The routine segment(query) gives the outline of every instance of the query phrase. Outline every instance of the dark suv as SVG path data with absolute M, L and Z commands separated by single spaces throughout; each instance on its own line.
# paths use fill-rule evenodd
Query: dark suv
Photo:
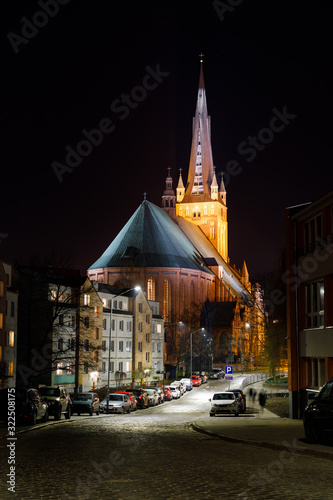
M 137 401 L 137 407 L 143 409 L 141 408 L 146 408 L 149 406 L 149 402 L 147 393 L 142 389 L 138 388 L 139 389 L 132 388 L 130 389 L 129 389 L 134 395 Z
M 322 440 L 325 441 L 326 439 L 331 441 L 333 437 L 333 378 L 330 378 L 310 404 L 305 408 L 303 416 L 303 421 L 306 440 L 311 443 L 315 443 Z
M 67 392 L 65 388 L 61 386 L 40 386 L 38 389 L 44 400 L 46 400 L 48 404 L 48 413 L 54 417 L 54 419 L 59 420 L 61 419 L 61 415 L 64 414 L 66 419 L 70 419 L 72 412 L 72 403 L 70 397 Z

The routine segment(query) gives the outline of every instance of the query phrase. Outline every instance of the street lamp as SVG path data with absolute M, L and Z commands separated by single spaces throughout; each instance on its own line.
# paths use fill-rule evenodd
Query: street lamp
M 199 331 L 203 331 L 206 329 L 204 328 L 200 328 L 195 331 L 190 333 L 190 350 L 191 354 L 190 361 L 190 377 L 192 380 L 192 360 L 193 356 L 192 347 L 192 335 L 198 332 Z
M 111 298 L 110 309 L 110 322 L 109 335 L 108 356 L 108 365 L 107 370 L 108 368 L 107 389 L 106 412 L 108 415 L 109 411 L 109 403 L 110 381 L 110 373 L 111 353 L 111 349 L 112 327 L 112 322 L 113 304 L 113 300 L 117 297 L 125 294 L 133 290 L 139 291 L 141 289 L 140 285 L 130 289 L 127 289 L 115 295 Z

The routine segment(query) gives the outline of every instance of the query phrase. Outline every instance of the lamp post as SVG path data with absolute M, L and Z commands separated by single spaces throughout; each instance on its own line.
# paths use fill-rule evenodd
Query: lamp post
M 193 356 L 192 347 L 192 335 L 198 332 L 199 331 L 203 331 L 206 329 L 204 328 L 200 328 L 195 331 L 190 333 L 190 354 L 191 352 L 190 361 L 190 377 L 192 380 L 192 360 Z
M 125 294 L 133 290 L 139 291 L 141 288 L 140 286 L 136 286 L 136 287 L 128 289 L 125 290 L 115 295 L 111 298 L 110 309 L 110 322 L 109 335 L 108 356 L 108 364 L 107 368 L 108 372 L 107 383 L 106 410 L 106 414 L 110 413 L 109 412 L 109 403 L 110 381 L 110 374 L 111 352 L 111 348 L 112 328 L 112 324 L 113 304 L 113 300 L 117 297 Z

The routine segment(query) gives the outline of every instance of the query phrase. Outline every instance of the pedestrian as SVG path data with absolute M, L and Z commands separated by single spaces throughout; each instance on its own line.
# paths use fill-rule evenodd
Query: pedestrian
M 262 412 L 264 409 L 266 401 L 266 397 L 264 391 L 265 390 L 261 390 L 259 396 L 259 404 L 261 408 Z

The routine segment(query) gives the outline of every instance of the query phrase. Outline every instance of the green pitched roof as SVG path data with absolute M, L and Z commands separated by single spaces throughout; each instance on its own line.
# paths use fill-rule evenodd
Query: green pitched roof
M 182 230 L 170 217 L 165 211 L 145 199 L 137 210 L 102 255 L 89 269 L 120 267 L 172 267 L 198 270 L 212 274 L 205 264 L 201 255 L 188 239 Z

